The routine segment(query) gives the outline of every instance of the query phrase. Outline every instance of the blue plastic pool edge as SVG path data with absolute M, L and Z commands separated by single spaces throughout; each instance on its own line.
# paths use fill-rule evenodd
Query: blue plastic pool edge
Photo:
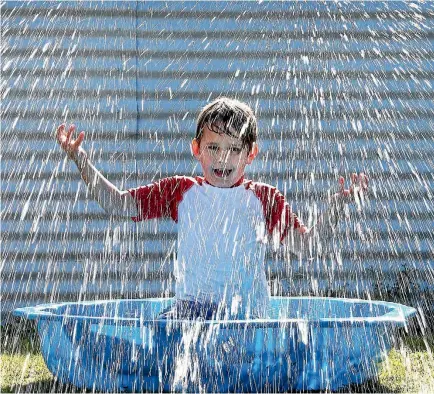
M 294 318 L 268 319 L 232 320 L 201 320 L 201 324 L 219 324 L 225 327 L 249 325 L 254 323 L 258 327 L 265 326 L 272 327 L 301 322 L 319 327 L 336 327 L 350 325 L 361 325 L 383 323 L 392 323 L 398 326 L 405 326 L 408 319 L 416 314 L 416 309 L 402 304 L 383 301 L 354 299 L 348 298 L 318 297 L 308 297 L 310 300 L 325 300 L 364 304 L 368 304 L 387 307 L 392 309 L 387 313 L 380 316 L 365 317 L 323 318 L 316 319 Z M 57 314 L 53 312 L 60 306 L 75 305 L 102 305 L 110 303 L 129 302 L 141 302 L 164 301 L 171 302 L 171 298 L 149 298 L 145 299 L 117 299 L 44 304 L 28 307 L 14 309 L 14 315 L 32 320 L 40 319 L 61 320 L 73 319 L 79 321 L 86 321 L 90 323 L 101 323 L 101 321 L 110 324 L 116 324 L 132 326 L 138 326 L 141 324 L 152 322 L 154 324 L 166 324 L 166 322 L 155 319 L 151 320 L 140 320 L 139 318 L 119 317 L 103 317 Z M 299 300 L 308 298 L 306 297 L 271 297 L 276 300 L 285 299 Z M 184 323 L 188 321 L 182 320 L 171 319 L 172 323 Z

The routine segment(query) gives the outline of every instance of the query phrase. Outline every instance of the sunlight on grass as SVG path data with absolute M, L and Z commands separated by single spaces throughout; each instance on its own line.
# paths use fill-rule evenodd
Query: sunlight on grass
M 408 393 L 412 392 L 425 393 L 434 393 L 434 357 L 428 352 L 416 351 L 412 351 L 406 348 L 400 350 L 394 349 L 389 352 L 388 357 L 381 365 L 379 380 L 381 385 L 390 392 Z
M 28 353 L 27 355 L 15 354 L 17 355 L 2 354 L 0 357 L 0 388 L 1 392 L 8 392 L 15 391 L 14 388 L 21 386 L 25 386 L 42 382 L 51 381 L 54 379 L 46 366 L 42 357 L 40 354 L 32 354 Z

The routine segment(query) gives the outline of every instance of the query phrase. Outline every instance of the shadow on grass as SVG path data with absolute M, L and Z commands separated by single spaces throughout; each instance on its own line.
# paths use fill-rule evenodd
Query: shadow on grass
M 19 385 L 8 388 L 2 392 L 11 393 L 88 393 L 92 391 L 85 390 L 69 384 L 64 384 L 57 382 L 55 378 L 52 379 L 44 380 L 25 385 Z
M 35 322 L 30 320 L 22 319 L 14 317 L 15 318 L 9 318 L 7 324 L 2 325 L 0 329 L 1 337 L 0 345 L 2 354 L 28 354 L 26 353 L 35 354 L 40 353 L 40 343 Z
M 376 379 L 372 379 L 367 381 L 362 384 L 356 385 L 351 385 L 341 389 L 342 390 L 336 391 L 339 393 L 389 393 L 391 392 L 390 387 L 387 387 L 383 385 Z

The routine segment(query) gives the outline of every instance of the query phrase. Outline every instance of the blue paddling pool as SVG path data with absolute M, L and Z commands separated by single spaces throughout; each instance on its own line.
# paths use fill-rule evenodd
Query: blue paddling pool
M 39 305 L 35 307 L 17 309 L 14 314 L 36 320 L 44 358 L 49 369 L 62 382 L 93 390 L 115 392 L 162 392 L 279 392 L 297 390 L 335 390 L 350 384 L 358 384 L 376 376 L 378 363 L 394 343 L 397 328 L 406 326 L 410 317 L 416 313 L 416 309 L 394 303 L 346 299 L 303 297 L 271 297 L 270 319 L 261 320 L 155 320 L 159 313 L 172 303 L 174 299 L 117 300 Z

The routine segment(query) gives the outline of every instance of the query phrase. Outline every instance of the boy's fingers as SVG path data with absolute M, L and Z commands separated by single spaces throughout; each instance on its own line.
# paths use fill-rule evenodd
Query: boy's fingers
M 57 128 L 56 137 L 59 143 L 60 141 L 61 143 L 61 138 L 64 134 L 65 126 L 66 125 L 62 124 Z
M 343 192 L 344 190 L 345 181 L 344 177 L 340 176 L 339 179 L 340 191 Z
M 67 131 L 67 136 L 66 140 L 69 145 L 73 132 L 75 131 L 75 125 L 71 125 L 69 128 L 68 133 Z
M 367 189 L 369 181 L 368 177 L 363 173 L 360 175 L 361 179 L 361 184 L 362 188 Z
M 351 178 L 353 184 L 356 184 L 358 179 L 358 175 L 356 173 L 352 173 Z
M 357 178 L 357 183 L 361 190 L 363 187 L 363 175 L 361 174 L 359 174 Z
M 341 176 L 339 178 L 340 190 L 340 194 L 344 196 L 348 196 L 351 192 L 351 186 L 349 190 L 346 190 L 345 187 L 345 178 Z
M 70 125 L 68 131 L 68 135 L 71 135 L 75 130 L 75 125 L 71 124 L 73 125 Z
M 347 197 L 349 196 L 353 198 L 356 205 L 358 211 L 361 211 L 365 203 L 364 195 L 364 191 L 367 190 L 368 184 L 368 177 L 363 173 L 357 174 L 359 173 L 353 173 L 350 175 L 351 183 L 349 189 L 345 189 L 345 180 L 341 175 L 339 178 L 340 189 L 340 194 Z
M 82 131 L 81 131 L 77 139 L 78 143 L 78 145 L 80 145 L 84 139 L 85 133 Z
M 77 138 L 71 145 L 74 149 L 77 149 L 81 144 L 84 138 L 84 133 L 82 130 Z

